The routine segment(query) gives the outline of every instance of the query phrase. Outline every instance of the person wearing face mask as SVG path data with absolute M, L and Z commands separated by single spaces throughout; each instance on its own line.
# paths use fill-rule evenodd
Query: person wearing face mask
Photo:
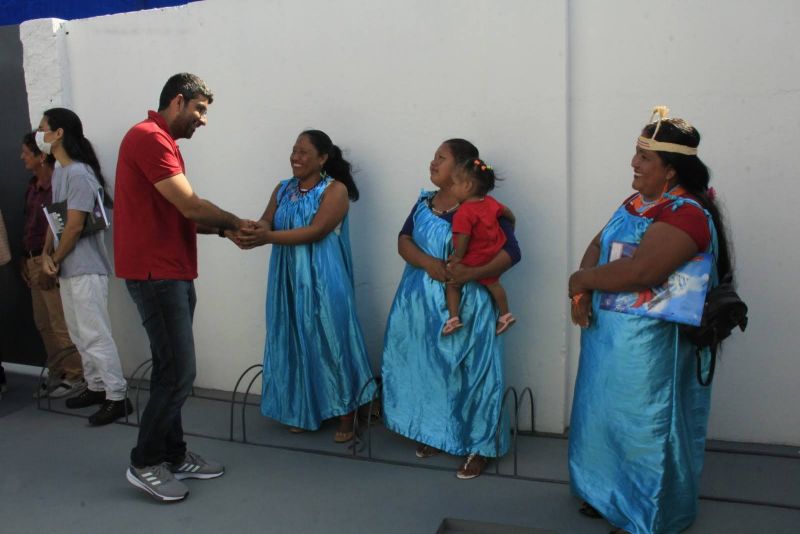
M 188 478 L 209 479 L 224 474 L 223 464 L 206 459 L 186 448 L 181 419 L 181 408 L 191 392 L 196 372 L 195 352 L 192 325 L 196 299 L 194 280 L 197 276 L 197 233 L 209 233 L 229 236 L 247 223 L 195 194 L 185 174 L 185 165 L 176 141 L 191 138 L 197 129 L 207 124 L 207 112 L 214 96 L 203 80 L 193 74 L 181 73 L 169 78 L 161 92 L 158 111 L 148 111 L 148 118 L 129 129 L 120 145 L 116 175 L 115 263 L 117 276 L 124 279 L 129 293 L 137 308 L 150 343 L 153 362 L 149 400 L 142 415 L 136 446 L 132 449 L 126 479 L 158 501 L 181 501 L 188 495 L 188 487 L 180 480 Z
M 22 246 L 23 254 L 19 262 L 20 274 L 30 289 L 34 321 L 43 343 L 47 357 L 46 362 L 49 377 L 35 392 L 36 398 L 59 398 L 81 393 L 86 387 L 82 371 L 81 357 L 70 337 L 65 320 L 60 293 L 54 279 L 42 272 L 42 252 L 48 227 L 42 207 L 52 204 L 52 178 L 55 160 L 52 155 L 46 155 L 38 148 L 34 133 L 27 133 L 23 138 L 20 158 L 29 172 L 33 173 L 26 192 Z
M 87 387 L 81 394 L 66 400 L 67 408 L 81 408 L 99 404 L 101 408 L 88 418 L 91 425 L 105 425 L 132 412 L 130 401 L 126 398 L 127 384 L 123 375 L 117 348 L 113 339 L 107 306 L 108 294 L 108 279 L 111 269 L 104 242 L 105 231 L 98 231 L 85 236 L 83 231 L 88 216 L 102 197 L 104 203 L 111 203 L 105 191 L 105 181 L 92 145 L 84 135 L 82 122 L 73 111 L 63 108 L 54 108 L 45 111 L 36 135 L 37 145 L 42 152 L 53 155 L 58 163 L 52 178 L 53 202 L 66 202 L 66 219 L 62 234 L 57 241 L 49 230 L 44 245 L 42 268 L 45 274 L 58 277 L 65 318 L 70 336 L 81 355 Z

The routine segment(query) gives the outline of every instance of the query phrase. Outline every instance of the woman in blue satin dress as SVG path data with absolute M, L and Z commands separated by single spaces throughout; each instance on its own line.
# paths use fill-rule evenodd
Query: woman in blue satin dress
M 439 147 L 430 166 L 431 180 L 438 190 L 422 192 L 398 239 L 398 252 L 407 263 L 390 312 L 385 335 L 382 368 L 384 420 L 386 427 L 419 443 L 416 455 L 422 459 L 442 451 L 466 458 L 457 472 L 458 478 L 467 479 L 480 475 L 489 457 L 501 457 L 509 447 L 508 417 L 501 417 L 504 388 L 503 337 L 495 335 L 495 325 L 498 313 L 490 294 L 474 280 L 499 275 L 519 260 L 520 254 L 510 221 L 500 221 L 508 239 L 505 249 L 489 264 L 479 267 L 447 266 L 445 262 L 452 250 L 452 216 L 459 203 L 450 191 L 453 184 L 451 174 L 457 164 L 479 156 L 477 148 L 463 139 L 450 139 Z M 448 318 L 444 287 L 447 280 L 463 284 L 461 314 L 464 327 L 449 337 L 441 336 L 442 327 Z
M 300 134 L 293 148 L 290 160 L 294 176 L 277 184 L 263 215 L 253 228 L 242 230 L 237 241 L 244 249 L 272 243 L 268 280 L 266 308 L 267 326 L 261 408 L 262 414 L 289 426 L 292 432 L 318 429 L 323 420 L 338 416 L 339 424 L 334 440 L 340 443 L 353 439 L 353 419 L 356 409 L 373 398 L 376 390 L 355 308 L 352 261 L 347 218 L 350 200 L 357 201 L 358 191 L 352 177 L 349 163 L 343 159 L 341 151 L 323 131 L 309 130 Z
M 573 492 L 584 501 L 580 511 L 585 515 L 607 519 L 619 533 L 675 533 L 688 528 L 696 517 L 711 388 L 700 386 L 696 374 L 695 348 L 681 335 L 675 322 L 599 309 L 600 292 L 642 291 L 663 283 L 671 273 L 699 252 L 712 252 L 715 262 L 711 274 L 712 284 L 732 271 L 723 224 L 709 185 L 709 171 L 696 154 L 701 135 L 684 120 L 666 118 L 666 108 L 656 108 L 659 120 L 646 126 L 638 140 L 633 161 L 633 188 L 638 192 L 623 203 L 587 249 L 579 269 L 569 280 L 573 322 L 583 327 L 579 368 L 576 381 L 569 437 L 569 468 Z M 608 261 L 612 241 L 639 245 L 632 257 Z M 709 366 L 708 352 L 701 359 L 704 370 Z

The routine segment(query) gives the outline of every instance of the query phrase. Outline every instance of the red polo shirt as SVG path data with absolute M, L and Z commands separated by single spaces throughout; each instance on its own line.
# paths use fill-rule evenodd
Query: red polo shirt
M 196 224 L 182 215 L 178 209 L 159 193 L 155 186 L 159 181 L 185 172 L 185 166 L 178 147 L 170 134 L 166 123 L 161 115 L 154 111 L 148 111 L 148 118 L 132 127 L 121 141 L 117 165 L 115 189 L 114 242 L 115 270 L 118 277 L 133 280 L 161 279 L 192 280 L 197 276 Z

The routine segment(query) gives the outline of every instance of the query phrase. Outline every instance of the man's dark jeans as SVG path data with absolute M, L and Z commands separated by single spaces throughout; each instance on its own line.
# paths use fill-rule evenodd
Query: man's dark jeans
M 192 327 L 196 296 L 193 282 L 180 280 L 152 280 L 140 281 L 126 280 L 126 286 L 137 307 L 150 342 L 153 361 L 151 376 L 150 397 L 142 415 L 136 447 L 131 450 L 131 464 L 138 468 L 155 465 L 165 462 L 176 463 L 182 462 L 186 452 L 181 419 L 181 407 L 191 392 L 196 373 L 195 351 Z

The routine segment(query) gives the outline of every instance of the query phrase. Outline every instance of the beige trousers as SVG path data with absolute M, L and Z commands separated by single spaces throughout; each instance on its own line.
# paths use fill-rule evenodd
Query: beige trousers
M 41 270 L 41 257 L 27 258 L 27 268 L 32 287 L 31 291 L 34 322 L 41 336 L 47 356 L 46 365 L 49 372 L 49 380 L 51 384 L 58 384 L 62 377 L 71 380 L 77 380 L 83 377 L 81 357 L 71 339 L 66 325 L 59 288 L 55 285 L 50 289 L 43 289 L 39 287 L 38 281 Z

